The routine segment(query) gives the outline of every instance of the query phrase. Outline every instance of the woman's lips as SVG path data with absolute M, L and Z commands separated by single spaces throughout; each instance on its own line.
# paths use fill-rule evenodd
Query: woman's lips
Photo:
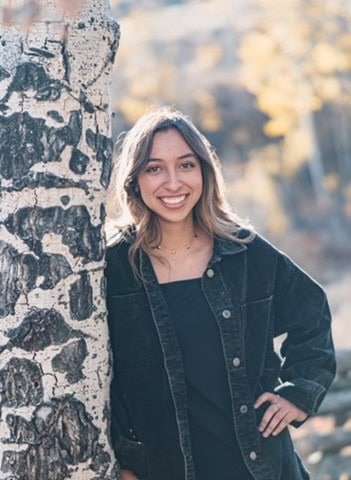
M 165 196 L 159 197 L 160 200 L 165 206 L 170 207 L 178 207 L 182 205 L 185 201 L 188 196 L 188 194 L 181 194 L 183 195 L 171 196 Z

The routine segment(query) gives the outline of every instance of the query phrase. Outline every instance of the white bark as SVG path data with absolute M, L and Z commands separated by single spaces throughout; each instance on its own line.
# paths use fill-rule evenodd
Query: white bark
M 118 470 L 108 437 L 109 415 L 109 388 L 111 368 L 104 300 L 103 271 L 104 240 L 103 235 L 105 188 L 108 184 L 112 158 L 109 103 L 110 73 L 119 38 L 117 25 L 112 18 L 108 0 L 84 0 L 76 19 L 65 16 L 60 9 L 58 0 L 39 0 L 40 15 L 28 30 L 24 24 L 2 24 L 0 35 L 0 412 L 0 480 L 112 480 L 118 478 Z M 2 7 L 21 8 L 22 0 L 2 0 Z

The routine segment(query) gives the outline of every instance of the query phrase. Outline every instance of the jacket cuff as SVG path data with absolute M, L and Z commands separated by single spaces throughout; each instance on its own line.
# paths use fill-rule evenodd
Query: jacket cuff
M 122 470 L 124 469 L 132 471 L 140 480 L 147 480 L 148 476 L 148 469 L 147 456 L 146 449 L 143 443 L 139 442 L 133 441 L 122 436 L 119 437 L 114 446 L 114 447 L 118 461 Z
M 310 416 L 316 413 L 326 393 L 326 389 L 321 385 L 309 380 L 300 379 L 295 382 L 285 382 L 277 386 L 274 391 L 282 397 L 285 398 L 295 405 Z

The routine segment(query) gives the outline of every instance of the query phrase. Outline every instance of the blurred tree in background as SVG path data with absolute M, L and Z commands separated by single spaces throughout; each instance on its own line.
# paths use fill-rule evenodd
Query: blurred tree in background
M 293 212 L 298 227 L 328 228 L 333 235 L 333 241 L 345 242 L 350 232 L 350 184 L 351 178 L 350 107 L 351 35 L 350 29 L 351 9 L 343 0 L 330 2 L 290 0 L 278 4 L 272 0 L 255 0 L 255 16 L 254 27 L 243 37 L 239 52 L 243 62 L 242 77 L 244 86 L 256 96 L 257 107 L 270 117 L 264 128 L 266 135 L 281 139 L 275 152 L 270 151 L 269 166 L 285 188 L 285 199 L 289 199 L 295 207 Z
M 215 146 L 222 159 L 230 196 L 234 208 L 289 251 L 290 242 L 303 241 L 306 258 L 297 258 L 320 277 L 327 278 L 335 271 L 335 261 L 342 266 L 351 249 L 348 239 L 351 233 L 351 112 L 350 105 L 351 59 L 350 4 L 344 0 L 286 0 L 280 4 L 272 0 L 207 0 L 203 1 L 117 0 L 112 2 L 122 26 L 122 37 L 119 57 L 116 64 L 115 93 L 115 135 L 128 128 L 152 105 L 173 104 L 190 115 Z M 323 253 L 332 264 L 323 270 L 318 260 Z

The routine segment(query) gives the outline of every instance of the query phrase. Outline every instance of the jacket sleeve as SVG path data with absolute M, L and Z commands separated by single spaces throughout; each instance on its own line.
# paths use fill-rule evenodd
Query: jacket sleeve
M 334 378 L 336 369 L 335 354 L 331 332 L 331 319 L 329 307 L 325 292 L 315 281 L 299 268 L 285 255 L 280 254 L 277 266 L 275 305 L 275 335 L 287 334 L 280 350 L 282 360 L 280 378 L 280 383 L 275 390 L 279 395 L 289 400 L 309 415 L 316 413 Z
M 140 480 L 148 480 L 147 456 L 144 444 L 138 441 L 135 433 L 131 425 L 127 409 L 118 385 L 117 379 L 114 378 L 111 386 L 111 435 L 112 443 L 120 468 L 132 471 Z
M 117 359 L 116 351 L 117 347 L 114 343 L 112 334 L 113 328 L 113 316 L 109 312 L 113 311 L 110 302 L 111 295 L 118 294 L 116 278 L 120 278 L 120 283 L 127 284 L 127 279 L 121 277 L 125 271 L 121 267 L 118 255 L 121 249 L 121 244 L 116 244 L 116 246 L 107 249 L 106 256 L 106 265 L 105 272 L 107 315 L 112 353 L 113 361 L 113 377 L 110 390 L 111 406 L 111 441 L 119 464 L 122 469 L 130 470 L 137 476 L 139 480 L 147 480 L 148 476 L 147 459 L 146 449 L 143 443 L 139 442 L 134 431 L 128 412 L 127 404 L 118 378 Z

